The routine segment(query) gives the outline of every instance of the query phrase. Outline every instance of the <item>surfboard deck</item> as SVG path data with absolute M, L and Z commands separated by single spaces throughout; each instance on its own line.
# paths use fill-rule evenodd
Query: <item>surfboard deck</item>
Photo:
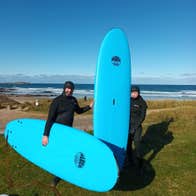
M 130 105 L 130 93 L 131 77 L 130 54 L 129 47 L 127 39 L 125 34 L 121 29 L 115 28 L 110 31 L 105 37 L 101 45 L 98 58 L 96 74 L 95 81 L 95 92 L 94 97 L 95 101 L 94 110 L 94 135 L 98 138 L 105 142 L 113 151 L 118 162 L 120 168 L 122 168 L 126 152 L 129 125 Z
M 101 192 L 107 191 L 113 188 L 117 181 L 118 177 L 118 166 L 111 150 L 106 145 L 90 134 L 84 132 L 70 127 L 55 123 L 52 127 L 49 139 L 49 143 L 46 147 L 42 146 L 42 142 L 43 133 L 46 121 L 45 120 L 31 119 L 18 119 L 8 123 L 6 127 L 4 135 L 9 145 L 22 156 L 36 165 L 66 181 L 86 189 Z

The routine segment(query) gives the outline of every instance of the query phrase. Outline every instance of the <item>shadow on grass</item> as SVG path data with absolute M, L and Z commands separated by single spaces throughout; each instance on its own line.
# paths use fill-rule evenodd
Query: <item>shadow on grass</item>
M 156 174 L 156 173 L 151 163 L 151 162 L 156 156 L 163 148 L 166 145 L 172 142 L 174 138 L 172 132 L 168 130 L 170 123 L 174 122 L 173 121 L 173 117 L 160 123 L 154 124 L 150 126 L 149 126 L 144 135 L 142 138 L 140 149 L 142 156 L 143 157 L 150 153 L 152 153 L 146 159 L 142 159 L 140 167 L 134 165 L 129 167 L 122 171 L 118 182 L 114 188 L 115 190 L 128 191 L 140 189 L 145 187 L 149 185 L 153 180 Z
M 163 148 L 166 145 L 172 142 L 174 138 L 172 132 L 168 130 L 169 126 L 173 121 L 173 117 L 171 119 L 163 121 L 159 123 L 149 126 L 144 135 L 142 139 L 141 146 L 141 150 L 142 156 L 148 158 L 143 159 L 142 164 L 140 169 L 135 166 L 130 167 L 123 171 L 122 171 L 118 182 L 114 188 L 114 190 L 125 191 L 132 191 L 136 190 L 141 189 L 151 184 L 155 177 L 156 173 L 151 163 L 151 162 Z M 12 179 L 13 175 L 10 170 L 9 166 L 13 165 L 12 160 L 7 159 L 7 163 L 6 163 L 8 171 L 6 176 L 4 177 L 5 183 L 7 186 L 6 191 L 15 188 L 19 189 L 31 187 L 38 187 L 34 190 L 31 191 L 36 192 L 40 192 L 36 189 L 39 188 L 49 193 L 53 193 L 56 195 L 61 195 L 57 188 L 52 188 L 47 184 L 42 184 L 41 182 L 35 181 L 28 182 L 28 184 L 23 184 L 21 185 L 16 182 L 14 183 Z M 6 161 L 6 154 L 9 158 L 13 157 L 11 155 L 10 148 L 6 145 L 1 146 L 2 153 L 5 157 L 2 158 Z M 22 172 L 23 163 L 20 169 Z M 26 161 L 24 165 L 25 166 Z

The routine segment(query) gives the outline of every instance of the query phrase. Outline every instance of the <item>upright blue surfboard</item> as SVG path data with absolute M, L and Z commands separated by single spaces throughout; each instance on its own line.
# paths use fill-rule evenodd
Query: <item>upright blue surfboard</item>
M 107 191 L 113 188 L 118 178 L 118 167 L 112 151 L 102 142 L 95 137 L 82 131 L 56 123 L 52 127 L 49 139 L 49 143 L 46 147 L 42 146 L 41 142 L 46 121 L 33 119 L 18 119 L 8 123 L 4 134 L 10 146 L 28 160 L 54 175 L 58 176 L 62 179 L 81 187 L 91 190 L 101 192 Z
M 129 123 L 130 107 L 130 96 L 131 74 L 130 57 L 130 53 L 127 39 L 125 33 L 120 29 L 116 28 L 111 30 L 105 37 L 101 45 L 100 51 L 99 53 L 96 73 L 95 84 L 95 93 L 94 97 L 95 101 L 94 110 L 94 135 L 98 138 L 107 143 L 114 152 L 120 168 L 122 168 L 127 144 Z

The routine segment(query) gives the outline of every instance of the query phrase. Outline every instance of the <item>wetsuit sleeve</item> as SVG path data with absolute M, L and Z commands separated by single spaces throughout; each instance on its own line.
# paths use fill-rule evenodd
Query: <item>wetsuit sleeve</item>
M 50 132 L 50 130 L 52 126 L 56 119 L 57 113 L 57 102 L 55 101 L 53 101 L 50 106 L 49 113 L 48 112 L 48 117 L 45 127 L 44 134 L 42 135 L 46 136 L 49 136 Z
M 84 107 L 80 107 L 77 100 L 75 98 L 75 111 L 77 114 L 81 114 L 85 112 L 86 112 L 92 108 L 89 106 L 89 105 Z
M 146 115 L 147 105 L 145 101 L 143 101 L 143 103 L 141 105 L 141 110 L 140 117 L 138 121 L 138 128 L 140 126 L 145 119 Z

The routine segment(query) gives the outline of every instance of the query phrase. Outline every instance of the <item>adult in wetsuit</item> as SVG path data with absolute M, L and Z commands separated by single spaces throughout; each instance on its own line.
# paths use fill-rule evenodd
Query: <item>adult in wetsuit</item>
M 74 85 L 71 81 L 67 81 L 64 85 L 63 93 L 59 96 L 54 99 L 50 106 L 48 117 L 45 127 L 42 140 L 42 145 L 45 146 L 48 144 L 49 140 L 50 131 L 53 124 L 54 123 L 58 123 L 63 124 L 68 126 L 72 126 L 73 124 L 74 116 L 74 112 L 81 114 L 89 110 L 93 107 L 93 102 L 89 105 L 81 108 L 78 103 L 78 102 L 76 98 L 72 96 L 74 89 Z M 55 187 L 60 180 L 60 178 L 59 177 L 55 177 L 53 180 L 52 185 Z
M 140 90 L 138 86 L 132 86 L 131 91 L 131 99 L 130 118 L 129 133 L 127 149 L 127 158 L 128 164 L 130 164 L 134 163 L 133 155 L 133 151 L 132 144 L 134 142 L 136 158 L 135 163 L 136 164 L 139 166 L 141 158 L 140 145 L 142 134 L 142 123 L 145 119 L 146 115 L 147 105 L 145 101 L 140 94 Z

